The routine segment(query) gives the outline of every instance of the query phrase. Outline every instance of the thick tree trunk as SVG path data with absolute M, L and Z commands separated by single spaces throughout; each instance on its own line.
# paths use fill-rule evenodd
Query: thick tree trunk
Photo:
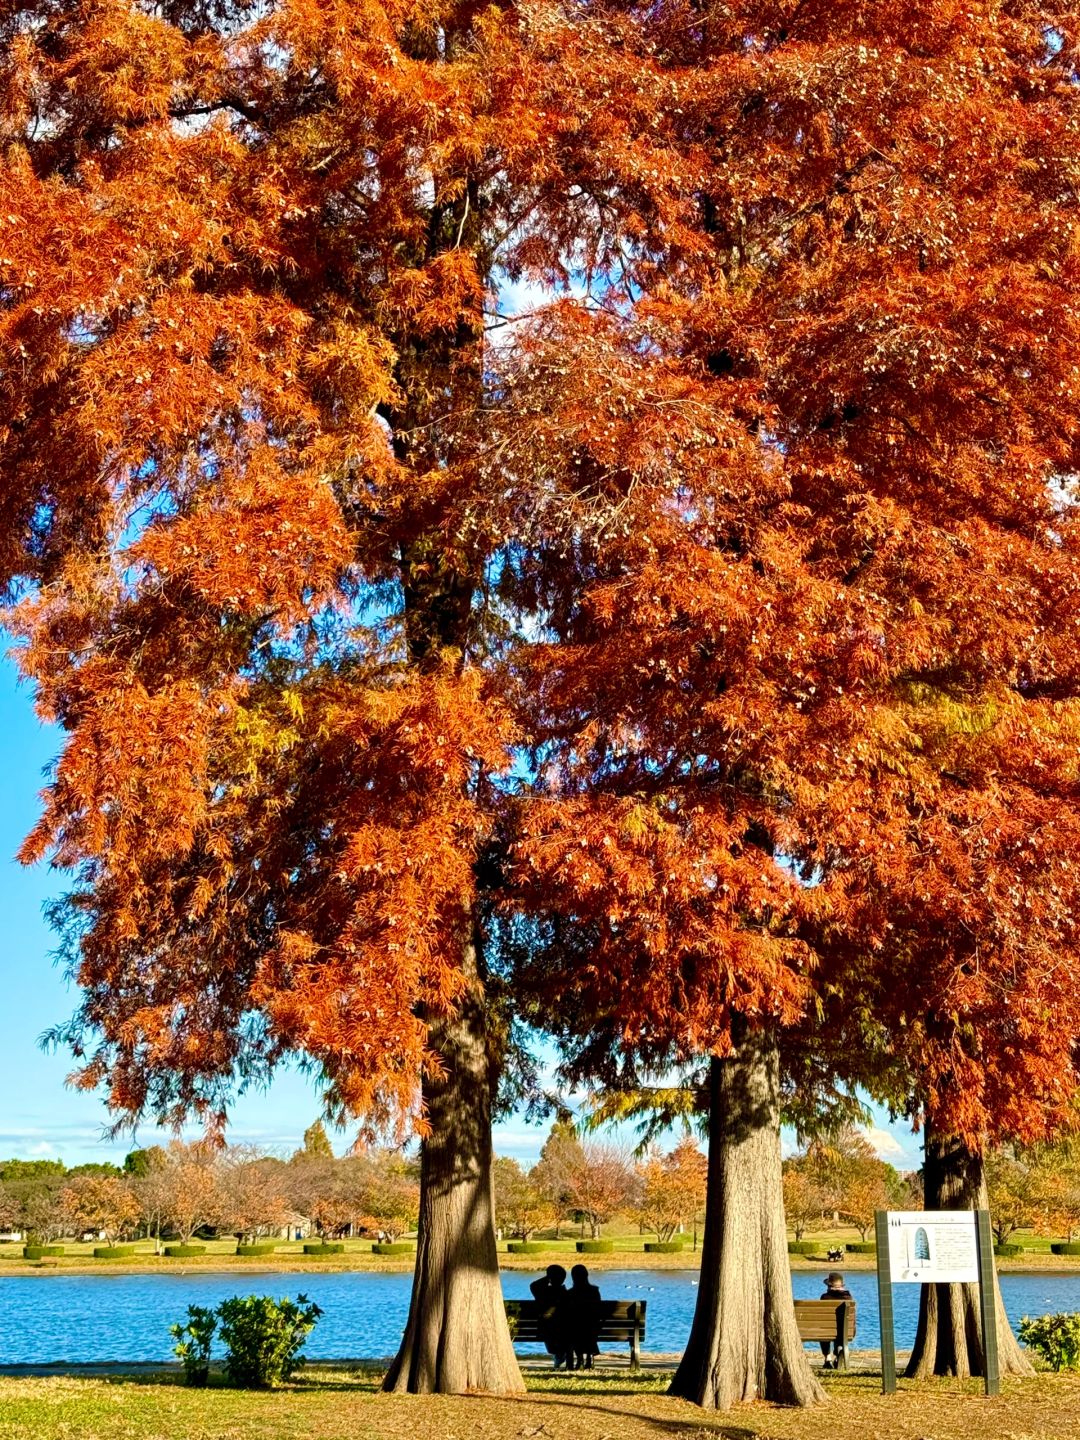
M 400 1350 L 384 1380 L 385 1391 L 457 1394 L 477 1391 L 501 1394 L 523 1393 L 524 1388 L 504 1312 L 495 1238 L 492 1172 L 491 1108 L 498 1066 L 490 1051 L 482 997 L 476 989 L 453 1020 L 432 1026 L 430 1042 L 442 1061 L 446 1073 L 423 1082 L 429 1132 L 421 1146 L 421 1193 L 416 1262 L 408 1322 Z M 469 946 L 467 968 L 476 976 L 476 950 Z
M 786 1404 L 807 1405 L 824 1400 L 824 1393 L 813 1375 L 795 1323 L 782 1196 L 778 1050 L 773 1036 L 744 1034 L 731 1057 L 711 1061 L 707 1199 L 697 1304 L 687 1347 L 669 1392 L 710 1409 L 725 1410 L 738 1401 L 762 1398 Z
M 983 1375 L 984 1367 L 978 1285 L 922 1285 L 916 1339 L 905 1374 L 910 1378 L 926 1378 L 933 1375 L 965 1377 Z M 925 1206 L 927 1210 L 989 1209 L 983 1160 L 955 1138 L 937 1136 L 928 1125 L 924 1137 L 924 1166 Z M 1004 1309 L 995 1266 L 994 1283 L 1000 1374 L 1029 1377 L 1035 1373 L 1014 1335 Z

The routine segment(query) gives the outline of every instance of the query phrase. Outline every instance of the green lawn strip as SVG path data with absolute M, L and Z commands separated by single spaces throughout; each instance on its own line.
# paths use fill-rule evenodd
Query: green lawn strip
M 1080 1410 L 1080 1377 L 1043 1375 L 1031 1381 L 1006 1383 L 1002 1397 L 986 1401 L 978 1381 L 902 1382 L 897 1396 L 881 1397 L 877 1376 L 826 1376 L 831 1403 L 807 1412 L 762 1405 L 741 1405 L 725 1416 L 710 1415 L 664 1394 L 670 1375 L 651 1371 L 635 1377 L 626 1371 L 563 1376 L 545 1372 L 528 1374 L 529 1393 L 523 1398 L 387 1396 L 378 1392 L 378 1375 L 369 1370 L 341 1371 L 321 1369 L 300 1382 L 269 1393 L 232 1390 L 217 1382 L 205 1390 L 190 1390 L 170 1379 L 0 1379 L 0 1440 L 299 1440 L 496 1440 L 533 1436 L 558 1440 L 654 1440 L 668 1436 L 691 1440 L 934 1440 L 969 1440 L 973 1432 L 1016 1440 L 1076 1440 Z

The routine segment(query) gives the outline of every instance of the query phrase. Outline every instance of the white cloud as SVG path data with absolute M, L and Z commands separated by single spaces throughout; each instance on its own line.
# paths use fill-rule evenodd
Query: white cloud
M 862 1132 L 873 1147 L 879 1158 L 886 1160 L 897 1158 L 907 1161 L 909 1157 L 906 1149 L 896 1137 L 888 1131 L 879 1127 L 868 1127 Z

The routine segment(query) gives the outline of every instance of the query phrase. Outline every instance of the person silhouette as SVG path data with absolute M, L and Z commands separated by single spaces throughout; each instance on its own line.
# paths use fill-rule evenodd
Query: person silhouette
M 567 1295 L 565 1284 L 566 1271 L 561 1265 L 553 1264 L 548 1266 L 544 1275 L 531 1283 L 530 1290 L 540 1309 L 538 1332 L 549 1354 L 553 1356 L 553 1368 L 557 1369 L 565 1362 L 570 1365 L 564 1308 Z
M 598 1287 L 590 1283 L 588 1269 L 582 1264 L 576 1264 L 571 1271 L 571 1286 L 562 1303 L 565 1317 L 565 1333 L 568 1350 L 568 1369 L 593 1369 L 593 1357 L 599 1353 L 598 1338 L 601 1321 L 601 1294 Z
M 846 1287 L 844 1276 L 839 1272 L 833 1271 L 826 1276 L 825 1290 L 821 1297 L 822 1300 L 832 1300 L 841 1301 L 854 1299 L 851 1293 Z M 824 1358 L 823 1369 L 837 1369 L 840 1357 L 836 1352 L 836 1342 L 821 1340 L 820 1347 Z M 845 1336 L 845 1347 L 849 1344 Z

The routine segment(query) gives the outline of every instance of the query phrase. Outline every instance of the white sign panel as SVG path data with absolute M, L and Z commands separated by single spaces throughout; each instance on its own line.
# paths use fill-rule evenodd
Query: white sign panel
M 888 1212 L 888 1229 L 890 1278 L 895 1283 L 952 1283 L 977 1282 L 979 1278 L 975 1211 L 948 1211 Z

